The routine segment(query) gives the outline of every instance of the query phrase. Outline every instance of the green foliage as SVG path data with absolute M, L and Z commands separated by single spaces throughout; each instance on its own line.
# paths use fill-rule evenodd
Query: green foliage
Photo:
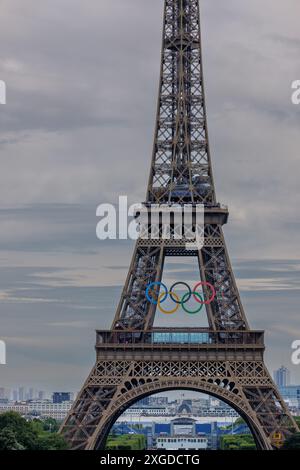
M 253 438 L 251 434 L 247 434 L 243 435 L 225 435 L 221 436 L 220 442 L 220 446 L 221 450 L 256 450 L 256 446 Z
M 44 431 L 46 431 L 50 433 L 54 433 L 58 432 L 59 426 L 56 420 L 52 418 L 47 418 L 43 420 L 35 419 L 31 422 L 33 429 L 35 429 L 39 434 L 43 432 Z
M 62 436 L 59 435 L 55 432 L 58 428 L 56 421 L 51 419 L 47 419 L 44 421 L 36 420 L 28 422 L 17 413 L 15 412 L 8 412 L 0 415 L 0 450 L 59 450 L 66 449 L 67 445 Z
M 146 440 L 144 434 L 123 434 L 125 435 L 115 436 L 110 435 L 107 440 L 106 446 L 106 450 L 144 450 L 146 447 Z
M 286 440 L 282 448 L 282 449 L 287 450 L 300 450 L 300 433 L 294 433 L 293 435 Z
M 49 432 L 54 433 L 58 432 L 59 428 L 59 424 L 58 423 L 55 419 L 51 418 L 46 418 L 43 422 L 44 431 L 48 431 Z
M 8 412 L 0 415 L 0 429 L 2 436 L 2 443 L 0 440 L 0 448 L 8 444 L 6 437 L 5 437 L 9 430 L 11 431 L 9 434 L 11 441 L 12 435 L 14 435 L 16 443 L 26 449 L 31 450 L 35 448 L 35 443 L 37 436 L 36 431 L 32 428 L 31 424 L 21 417 L 18 413 L 14 412 Z
M 246 424 L 244 419 L 241 417 L 240 417 L 236 419 L 234 423 L 235 426 L 240 426 L 238 425 Z
M 0 450 L 24 450 L 25 448 L 17 441 L 16 434 L 13 430 L 8 427 L 4 427 L 0 432 Z
M 295 419 L 295 420 L 300 430 L 300 416 L 297 416 L 293 418 Z
M 64 439 L 61 435 L 54 433 L 44 432 L 42 435 L 38 436 L 38 438 L 36 442 L 36 450 L 63 450 L 67 449 L 67 445 Z
M 221 426 L 221 429 L 226 430 L 231 430 L 234 426 L 234 428 L 239 426 L 241 425 L 245 425 L 247 424 L 243 418 L 239 417 L 234 421 L 233 426 L 232 424 L 228 424 L 224 426 Z
M 32 428 L 36 433 L 36 434 L 40 434 L 44 431 L 43 422 L 37 419 L 35 419 L 30 423 Z

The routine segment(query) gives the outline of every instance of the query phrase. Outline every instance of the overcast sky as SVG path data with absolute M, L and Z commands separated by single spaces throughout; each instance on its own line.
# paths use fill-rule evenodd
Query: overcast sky
M 78 390 L 94 361 L 94 330 L 110 326 L 134 246 L 129 242 L 101 242 L 96 239 L 96 206 L 103 202 L 116 202 L 120 194 L 128 195 L 133 203 L 144 199 L 151 157 L 159 71 L 163 0 L 2 0 L 0 26 L 0 78 L 7 83 L 7 105 L 0 105 L 0 224 L 0 326 L 0 338 L 7 342 L 7 366 L 0 366 L 0 386 L 14 387 L 22 384 L 48 390 Z M 201 0 L 202 38 L 210 140 L 218 200 L 229 205 L 230 218 L 225 234 L 249 322 L 253 328 L 266 329 L 267 352 L 266 358 L 271 370 L 283 363 L 291 368 L 294 381 L 300 383 L 300 368 L 290 364 L 292 340 L 300 339 L 299 304 L 300 245 L 299 241 L 300 107 L 291 103 L 291 82 L 300 78 L 300 0 Z M 166 266 L 166 279 L 196 280 L 192 267 L 187 262 L 181 266 L 175 263 Z M 177 324 L 187 323 L 181 313 L 171 321 Z

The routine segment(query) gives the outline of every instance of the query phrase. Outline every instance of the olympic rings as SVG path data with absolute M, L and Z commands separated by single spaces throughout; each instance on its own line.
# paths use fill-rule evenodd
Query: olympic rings
M 174 297 L 178 300 L 176 300 L 176 305 L 174 309 L 170 310 L 169 311 L 162 308 L 160 304 L 161 304 L 161 297 L 165 296 L 164 295 L 164 293 L 161 293 L 158 298 L 158 300 L 157 304 L 161 312 L 165 314 L 173 314 L 178 310 L 180 305 L 179 298 L 177 294 L 173 293 Z M 170 292 L 167 293 L 170 294 Z
M 165 290 L 164 299 L 160 301 L 163 302 L 167 299 L 168 295 L 168 290 L 166 286 L 166 285 L 161 282 L 153 282 L 149 284 L 148 285 L 146 289 L 146 297 L 149 302 L 155 305 L 159 304 L 158 303 L 158 301 L 154 301 L 156 300 L 151 297 L 150 298 L 149 292 L 153 285 L 154 286 L 162 286 Z
M 173 284 L 169 290 L 165 284 L 161 282 L 152 282 L 147 285 L 145 294 L 148 301 L 153 305 L 157 305 L 159 309 L 162 313 L 170 315 L 175 313 L 179 308 L 181 306 L 185 312 L 192 315 L 198 313 L 202 310 L 203 306 L 212 303 L 216 296 L 216 289 L 211 283 L 207 282 L 200 282 L 195 285 L 193 289 L 185 282 L 178 281 Z M 207 286 L 211 292 L 211 296 L 206 300 L 197 292 L 197 288 L 201 286 Z M 171 299 L 175 304 L 175 308 L 169 310 L 162 308 L 161 304 L 167 300 L 169 295 Z M 187 288 L 187 291 L 180 300 L 178 294 L 175 293 L 174 288 L 177 286 L 183 286 Z M 199 305 L 195 310 L 188 309 L 185 305 L 191 298 L 192 296 Z M 165 291 L 159 294 L 161 286 Z M 158 289 L 152 289 L 157 285 Z
M 187 283 L 179 281 L 180 282 L 175 282 L 171 287 L 169 292 L 170 296 L 173 301 L 174 302 L 182 305 L 190 300 L 191 296 L 192 296 L 192 292 L 190 287 Z M 179 301 L 174 300 L 173 295 L 173 288 L 178 285 L 182 285 L 188 288 L 188 293 L 184 295 L 184 296 L 181 301 L 177 302 Z M 188 297 L 184 302 L 184 299 L 187 295 Z
M 200 298 L 200 302 L 197 303 L 200 303 L 200 307 L 199 307 L 195 310 L 189 310 L 185 307 L 184 303 L 184 298 L 190 294 L 187 293 L 185 294 L 182 299 L 182 307 L 185 312 L 189 314 L 195 314 L 199 313 L 202 309 L 204 304 L 203 301 L 203 300 L 200 294 L 194 291 L 193 292 L 193 297 L 198 296 L 196 297 Z
M 193 296 L 195 300 L 199 303 L 207 305 L 209 304 L 215 299 L 216 295 L 216 291 L 213 285 L 208 282 L 200 282 L 196 284 L 194 288 L 194 292 L 200 286 L 208 286 L 211 290 L 212 294 L 210 298 L 208 300 L 204 301 L 201 299 L 201 301 L 197 300 L 197 296 L 193 292 Z

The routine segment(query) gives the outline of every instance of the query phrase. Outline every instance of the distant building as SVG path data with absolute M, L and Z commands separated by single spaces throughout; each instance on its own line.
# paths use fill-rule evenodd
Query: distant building
M 38 392 L 38 399 L 40 400 L 44 400 L 46 397 L 46 392 L 41 390 Z
M 144 399 L 138 401 L 136 404 L 136 406 L 149 406 L 151 404 L 150 401 L 150 397 L 147 397 L 143 398 Z
M 53 418 L 57 420 L 63 420 L 68 413 L 72 405 L 72 402 L 54 403 L 49 400 L 34 400 L 26 402 L 16 402 L 0 403 L 0 414 L 9 411 L 15 411 L 19 413 L 23 416 L 29 415 L 33 415 L 37 417 L 49 417 Z
M 287 404 L 290 409 L 290 410 L 295 412 L 295 414 L 299 414 L 300 410 L 300 385 L 291 385 L 287 386 L 279 387 L 279 390 L 284 400 Z
M 227 404 L 221 404 L 223 405 L 213 408 L 212 406 L 211 408 L 207 407 L 199 408 L 197 411 L 197 415 L 204 417 L 216 417 L 214 418 L 221 417 L 219 418 L 224 417 L 239 418 L 239 414 L 232 408 L 231 407 L 226 405 Z
M 290 372 L 285 366 L 281 366 L 280 368 L 274 371 L 274 380 L 277 386 L 280 387 L 286 387 L 290 385 Z
M 157 437 L 156 442 L 156 449 L 175 450 L 206 450 L 208 447 L 208 440 L 205 434 L 196 434 L 196 421 L 193 419 L 187 418 L 178 418 L 171 421 L 171 436 L 166 436 L 161 435 Z
M 163 416 L 167 414 L 167 410 L 165 407 L 155 406 L 136 406 L 136 405 L 129 408 L 124 412 L 124 416 Z
M 193 437 L 185 436 L 161 437 L 157 438 L 156 443 L 156 449 L 175 450 L 206 450 L 208 447 L 208 438 L 204 435 L 202 436 L 197 436 Z
M 53 403 L 60 403 L 67 402 L 71 401 L 71 393 L 69 392 L 54 392 L 52 396 L 52 399 Z
M 168 405 L 169 401 L 167 396 L 150 396 L 149 399 L 149 403 L 153 406 L 161 406 Z
M 29 388 L 28 394 L 26 394 L 28 400 L 32 400 L 36 397 L 36 393 L 34 389 L 33 388 Z
M 25 391 L 24 387 L 19 387 L 18 392 L 18 400 L 20 401 L 24 401 L 26 397 L 25 396 Z
M 193 404 L 191 399 L 184 399 L 186 400 L 182 400 L 182 401 L 178 408 L 178 414 L 184 414 L 182 413 L 191 414 L 192 412 Z

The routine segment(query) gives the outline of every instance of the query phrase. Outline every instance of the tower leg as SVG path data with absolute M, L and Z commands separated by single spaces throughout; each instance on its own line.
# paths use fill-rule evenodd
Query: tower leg
M 112 426 L 119 416 L 130 406 L 144 397 L 153 394 L 169 390 L 186 389 L 209 394 L 227 403 L 239 413 L 247 423 L 253 435 L 258 449 L 272 450 L 272 437 L 276 432 L 284 433 L 286 437 L 295 425 L 286 409 L 285 405 L 280 398 L 263 362 L 259 361 L 205 361 L 189 360 L 167 361 L 145 360 L 131 361 L 118 359 L 113 361 L 99 360 L 90 374 L 61 430 L 70 445 L 71 449 L 78 450 L 83 449 L 90 450 L 104 449 L 107 437 Z

